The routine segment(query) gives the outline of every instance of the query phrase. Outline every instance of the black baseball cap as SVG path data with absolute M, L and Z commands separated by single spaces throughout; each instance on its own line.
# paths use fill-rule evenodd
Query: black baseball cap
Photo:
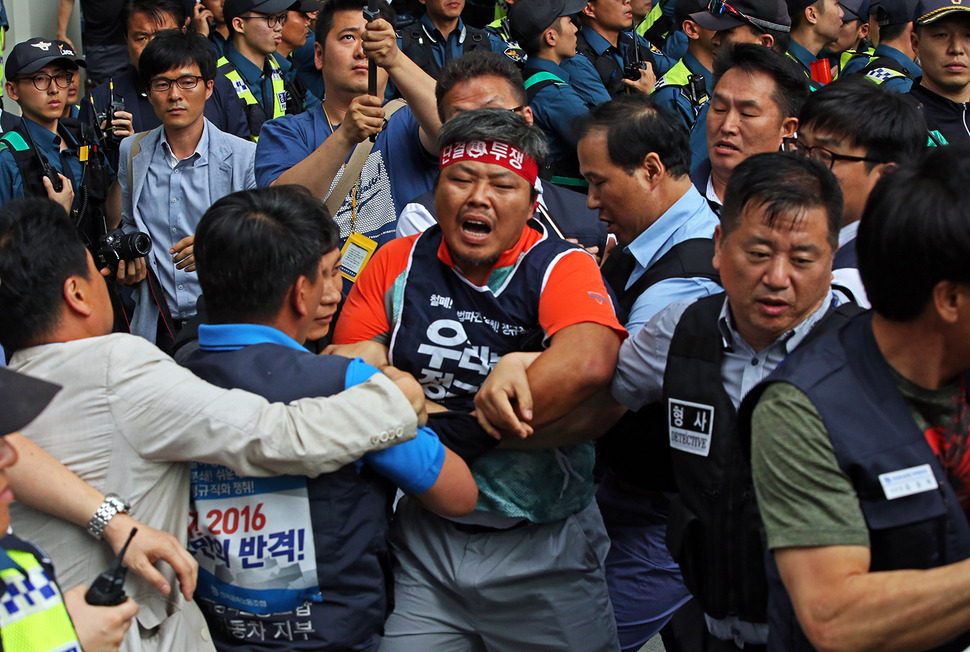
M 82 65 L 86 65 L 68 44 L 62 41 L 45 39 L 38 37 L 16 44 L 6 59 L 5 70 L 5 78 L 10 81 L 19 75 L 35 73 L 49 64 L 56 62 L 63 62 L 68 68 L 75 69 Z
M 547 29 L 559 18 L 563 16 L 569 16 L 579 13 L 587 4 L 587 0 L 519 0 L 510 7 L 508 15 L 509 27 L 513 37 L 520 43 L 525 43 L 539 35 Z
M 927 25 L 947 16 L 957 14 L 970 15 L 970 5 L 964 5 L 961 0 L 919 0 L 914 16 L 914 21 L 916 25 Z
M 251 11 L 257 13 L 268 15 L 274 15 L 279 14 L 292 8 L 297 10 L 302 3 L 300 0 L 225 0 L 223 7 L 223 12 L 226 22 L 230 23 L 234 18 Z
M 719 11 L 719 7 L 725 5 L 749 19 L 751 23 L 759 27 L 780 32 L 790 32 L 791 21 L 785 0 L 715 0 L 710 3 L 708 10 L 691 14 L 690 18 L 703 28 L 714 31 L 721 31 L 731 29 L 748 23 L 748 21 L 738 17 L 730 11 Z
M 844 13 L 843 22 L 855 20 L 859 20 L 865 23 L 869 22 L 870 6 L 869 0 L 840 0 L 839 4 L 842 8 Z
M 917 0 L 872 0 L 870 8 L 870 14 L 875 14 L 877 21 L 880 26 L 884 26 L 909 23 L 914 21 Z
M 0 412 L 0 436 L 15 432 L 23 428 L 36 418 L 50 402 L 61 386 L 37 379 L 4 367 L 0 367 L 0 404 L 3 408 Z

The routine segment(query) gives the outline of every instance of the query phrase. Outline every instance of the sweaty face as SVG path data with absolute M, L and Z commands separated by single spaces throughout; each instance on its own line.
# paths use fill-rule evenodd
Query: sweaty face
M 813 207 L 798 215 L 779 215 L 772 226 L 767 225 L 765 205 L 748 203 L 742 212 L 740 225 L 726 237 L 719 226 L 715 233 L 716 248 L 714 265 L 720 272 L 737 331 L 755 350 L 760 351 L 800 323 L 820 306 L 826 296 L 831 280 L 833 251 L 827 240 L 828 231 L 826 213 L 822 207 Z
M 315 62 L 318 68 L 322 68 L 326 88 L 355 95 L 366 94 L 368 86 L 368 60 L 363 51 L 361 38 L 366 22 L 361 11 L 342 10 L 335 12 L 333 26 L 327 35 L 325 49 L 315 44 Z M 378 89 L 386 84 L 387 74 L 383 67 L 378 67 Z
M 533 119 L 531 110 L 528 106 L 524 106 L 526 99 L 518 97 L 508 80 L 494 75 L 485 75 L 457 83 L 442 97 L 442 112 L 446 121 L 462 112 L 482 108 L 503 108 L 511 110 L 523 106 L 518 112 L 531 124 Z
M 643 178 L 643 170 L 637 169 L 631 174 L 611 161 L 608 152 L 606 130 L 600 129 L 590 132 L 579 141 L 578 150 L 581 174 L 589 183 L 587 205 L 592 210 L 597 210 L 599 220 L 607 223 L 607 231 L 615 236 L 620 246 L 628 245 L 660 216 L 654 214 L 648 185 Z
M 325 336 L 329 331 L 341 298 L 342 278 L 340 271 L 341 249 L 337 248 L 324 255 L 321 260 L 318 279 L 315 281 L 319 291 L 319 300 L 311 321 L 308 325 L 305 340 L 317 340 Z
M 755 154 L 778 151 L 784 137 L 793 135 L 798 119 L 784 117 L 774 98 L 776 85 L 773 79 L 766 74 L 759 72 L 750 73 L 734 68 L 724 73 L 713 91 L 707 123 L 708 154 L 713 168 L 725 177 L 744 159 Z
M 168 29 L 177 29 L 181 27 L 170 13 L 162 12 L 160 21 L 150 14 L 144 13 L 135 13 L 130 16 L 128 22 L 128 29 L 125 38 L 131 63 L 137 68 L 139 59 L 142 52 L 148 44 L 155 36 L 157 32 Z
M 288 18 L 286 23 L 283 27 L 281 35 L 282 43 L 286 45 L 289 50 L 294 50 L 303 46 L 306 42 L 308 34 L 309 19 L 305 13 L 291 10 L 287 12 Z
M 18 458 L 16 450 L 7 442 L 6 437 L 0 437 L 0 531 L 6 532 L 10 525 L 9 504 L 13 501 L 14 496 L 9 486 L 9 480 L 7 476 L 6 469 L 15 464 Z
M 629 0 L 591 0 L 583 12 L 594 19 L 596 25 L 606 30 L 617 31 L 629 28 L 633 22 L 633 13 Z
M 472 282 L 482 285 L 501 254 L 515 245 L 534 209 L 533 189 L 524 178 L 500 165 L 475 161 L 460 161 L 446 166 L 441 172 L 435 195 L 435 208 L 445 243 L 453 260 Z
M 430 18 L 434 20 L 453 20 L 459 18 L 465 5 L 465 0 L 420 0 L 424 4 Z
M 199 123 L 202 119 L 205 103 L 212 93 L 213 81 L 199 80 L 194 89 L 182 89 L 173 81 L 184 77 L 201 76 L 198 64 L 174 68 L 154 77 L 153 79 L 165 79 L 172 83 L 168 91 L 157 92 L 149 88 L 148 97 L 158 117 L 168 129 L 183 129 Z
M 67 105 L 68 89 L 59 87 L 56 81 L 51 78 L 49 87 L 43 91 L 37 90 L 32 80 L 35 77 L 62 75 L 66 73 L 71 73 L 78 78 L 78 71 L 67 68 L 57 63 L 51 63 L 35 73 L 19 76 L 13 80 L 6 83 L 7 94 L 13 100 L 17 101 L 24 115 L 38 123 L 46 126 L 61 117 Z
M 915 27 L 912 39 L 913 46 L 923 69 L 923 78 L 922 85 L 939 94 L 961 102 L 967 101 L 965 96 L 970 80 L 970 16 L 960 15 L 940 19 L 928 25 Z
M 886 164 L 875 164 L 870 171 L 866 162 L 858 161 L 834 160 L 831 170 L 839 182 L 843 193 L 844 201 L 842 224 L 845 225 L 861 219 L 865 204 L 872 190 L 886 168 Z M 867 150 L 852 143 L 849 138 L 818 131 L 809 124 L 799 128 L 798 141 L 810 147 L 823 147 L 834 154 L 863 157 L 868 155 Z

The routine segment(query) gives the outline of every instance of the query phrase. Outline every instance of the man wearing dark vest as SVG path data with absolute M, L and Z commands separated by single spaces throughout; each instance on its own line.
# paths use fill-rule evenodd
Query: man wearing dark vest
M 387 452 L 365 454 L 362 464 L 349 464 L 333 472 L 309 478 L 288 475 L 265 478 L 244 477 L 223 466 L 197 463 L 193 470 L 193 501 L 188 546 L 200 563 L 200 580 L 196 595 L 219 650 L 376 650 L 390 603 L 386 588 L 391 582 L 387 541 L 391 503 L 397 486 L 435 512 L 458 517 L 473 510 L 478 492 L 465 463 L 442 444 L 432 430 L 420 427 L 416 438 Z M 333 395 L 380 372 L 364 362 L 333 355 L 313 355 L 301 345 L 313 325 L 327 330 L 341 298 L 339 231 L 323 205 L 306 193 L 284 187 L 237 192 L 214 203 L 199 224 L 196 246 L 200 281 L 207 301 L 208 323 L 199 326 L 199 348 L 184 364 L 200 377 L 222 387 L 246 389 L 274 401 L 288 402 L 305 397 Z M 218 490 L 223 481 L 251 487 L 227 494 Z M 237 511 L 245 516 L 237 526 L 222 521 Z M 273 280 L 266 279 L 266 268 L 274 270 Z
M 284 71 L 275 56 L 277 45 L 281 42 L 283 26 L 288 17 L 288 10 L 301 4 L 296 0 L 226 0 L 223 6 L 223 13 L 230 32 L 230 40 L 225 56 L 218 60 L 218 73 L 232 83 L 238 97 L 245 105 L 251 140 L 258 140 L 260 130 L 264 122 L 289 115 L 305 112 L 305 97 L 284 79 Z
M 581 170 L 590 184 L 588 202 L 618 241 L 601 270 L 618 299 L 626 329 L 634 336 L 653 315 L 675 301 L 694 300 L 722 292 L 711 262 L 714 252 L 713 234 L 719 221 L 702 196 L 692 187 L 688 174 L 689 149 L 686 129 L 658 107 L 651 98 L 631 94 L 595 108 L 579 128 Z M 675 609 L 690 599 L 677 568 L 664 548 L 665 518 L 670 503 L 661 491 L 670 488 L 669 474 L 669 455 L 664 450 L 630 451 L 629 434 L 642 433 L 647 416 L 632 412 L 598 442 L 598 460 L 607 471 L 596 497 L 612 542 L 605 567 L 622 650 L 637 650 L 661 629 Z M 644 469 L 644 458 L 658 459 L 657 469 Z
M 440 131 L 441 169 L 435 200 L 439 224 L 416 236 L 394 240 L 380 249 L 351 291 L 338 324 L 335 343 L 381 344 L 394 365 L 413 371 L 430 399 L 468 419 L 479 387 L 499 358 L 512 351 L 541 351 L 528 373 L 535 388 L 534 416 L 538 426 L 556 419 L 608 383 L 624 332 L 615 315 L 594 259 L 580 248 L 555 237 L 531 220 L 537 195 L 534 186 L 546 143 L 543 133 L 506 108 L 484 108 L 460 113 L 446 122 Z M 597 652 L 619 649 L 602 564 L 609 544 L 593 495 L 593 446 L 581 436 L 565 440 L 552 431 L 547 437 L 520 441 L 516 436 L 480 457 L 471 467 L 480 491 L 477 509 L 465 518 L 445 520 L 407 499 L 399 503 L 393 542 L 396 559 L 395 608 L 388 620 L 381 650 L 491 649 L 513 651 L 535 648 Z
M 465 4 L 465 0 L 419 0 L 425 8 L 425 12 L 416 23 L 403 28 L 398 32 L 398 45 L 404 53 L 431 77 L 437 78 L 442 68 L 450 61 L 474 50 L 483 49 L 504 53 L 508 47 L 498 36 L 487 31 L 466 25 L 461 17 Z
M 912 44 L 913 24 L 916 0 L 874 0 L 870 7 L 870 29 L 875 23 L 878 42 L 872 55 L 868 57 L 858 55 L 845 63 L 840 72 L 840 77 L 858 73 L 865 75 L 870 80 L 883 85 L 891 90 L 906 94 L 912 86 L 914 79 L 922 76 L 922 70 L 916 59 Z
M 970 240 L 966 226 L 966 206 L 970 198 L 970 154 L 965 146 L 936 148 L 917 163 L 887 174 L 876 186 L 862 219 L 856 244 L 860 271 L 872 309 L 796 351 L 743 405 L 741 419 L 750 416 L 750 448 L 755 487 L 770 551 L 769 647 L 778 651 L 873 649 L 959 651 L 970 645 L 970 549 L 968 460 L 970 357 Z
M 570 84 L 570 75 L 561 65 L 564 60 L 572 59 L 576 54 L 577 25 L 569 18 L 586 6 L 586 0 L 530 0 L 513 5 L 509 12 L 509 25 L 516 39 L 528 56 L 523 72 L 528 99 L 536 124 L 547 135 L 550 151 L 547 168 L 543 176 L 556 184 L 584 189 L 586 185 L 579 174 L 576 153 L 578 141 L 575 122 L 587 114 L 593 104 L 586 101 Z
M 665 649 L 678 652 L 764 651 L 769 629 L 765 617 L 767 596 L 760 528 L 748 464 L 743 460 L 735 426 L 737 408 L 746 393 L 807 337 L 842 321 L 844 313 L 830 289 L 831 267 L 840 225 L 841 193 L 833 175 L 817 162 L 781 153 L 755 155 L 740 164 L 731 179 L 715 240 L 714 264 L 726 293 L 669 305 L 623 345 L 609 396 L 602 396 L 604 406 L 614 402 L 608 414 L 594 405 L 575 410 L 563 420 L 580 431 L 595 423 L 605 429 L 627 409 L 638 410 L 656 404 L 648 436 L 668 443 L 678 494 L 672 498 L 665 542 L 694 598 L 679 608 L 663 633 Z M 499 415 L 506 411 L 499 400 L 487 405 L 481 400 L 476 406 L 486 417 L 509 427 Z M 513 358 L 495 368 L 497 375 L 522 362 Z M 639 447 L 632 439 L 627 447 L 633 455 Z M 652 460 L 640 458 L 646 474 Z M 514 391 L 509 393 L 522 405 L 523 397 Z M 501 395 L 490 386 L 490 398 Z
M 917 159 L 925 150 L 927 141 L 925 121 L 919 110 L 906 97 L 858 77 L 839 80 L 811 95 L 800 112 L 797 138 L 786 140 L 785 150 L 821 161 L 836 175 L 843 193 L 844 203 L 838 249 L 833 264 L 833 287 L 843 298 L 868 309 L 869 305 L 858 271 L 855 241 L 864 207 L 877 181 L 887 172 Z
M 713 74 L 714 46 L 712 40 L 717 31 L 704 28 L 692 18 L 690 14 L 703 12 L 707 16 L 706 7 L 701 0 L 678 0 L 675 9 L 675 23 L 687 37 L 687 52 L 666 74 L 659 78 L 652 94 L 655 101 L 670 114 L 680 119 L 688 129 L 692 129 L 702 108 L 710 100 L 710 89 L 713 89 Z

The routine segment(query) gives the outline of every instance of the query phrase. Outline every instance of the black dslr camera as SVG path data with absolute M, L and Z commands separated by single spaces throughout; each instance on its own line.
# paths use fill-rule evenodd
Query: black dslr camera
M 109 267 L 115 269 L 120 261 L 131 261 L 149 254 L 152 247 L 152 241 L 149 235 L 143 232 L 127 234 L 116 228 L 107 232 L 99 241 L 94 254 L 95 262 L 99 270 Z

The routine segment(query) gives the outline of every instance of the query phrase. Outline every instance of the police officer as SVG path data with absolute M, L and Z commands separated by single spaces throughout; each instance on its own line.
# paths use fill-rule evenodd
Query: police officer
M 75 119 L 60 117 L 67 103 L 68 87 L 74 75 L 78 75 L 78 64 L 73 50 L 63 43 L 36 37 L 16 45 L 7 60 L 5 89 L 8 97 L 18 103 L 23 114 L 19 124 L 0 139 L 0 204 L 21 197 L 48 197 L 58 202 L 68 211 L 82 238 L 92 248 L 107 230 L 106 202 L 112 175 L 101 152 L 93 129 Z
M 876 0 L 870 6 L 870 16 L 875 16 L 879 42 L 871 57 L 854 57 L 845 63 L 840 73 L 841 76 L 859 73 L 891 90 L 902 93 L 908 93 L 914 80 L 922 75 L 922 70 L 919 64 L 915 62 L 916 56 L 912 44 L 913 22 L 916 0 Z
M 680 118 L 688 129 L 692 128 L 702 108 L 709 100 L 709 88 L 713 86 L 712 72 L 714 53 L 713 39 L 715 31 L 703 28 L 691 18 L 690 14 L 704 11 L 706 5 L 700 0 L 678 0 L 674 19 L 688 37 L 687 52 L 666 74 L 659 79 L 654 89 L 653 97 L 657 104 L 670 113 Z
M 592 106 L 570 84 L 570 75 L 560 64 L 576 55 L 577 27 L 569 17 L 585 7 L 586 0 L 528 0 L 511 6 L 509 18 L 512 33 L 528 54 L 523 72 L 529 103 L 536 123 L 547 136 L 550 147 L 549 162 L 545 165 L 551 182 L 561 185 L 584 188 L 588 185 L 580 176 L 576 152 L 578 136 L 573 124 L 576 119 L 586 115 Z
M 284 78 L 284 71 L 274 54 L 282 38 L 282 31 L 290 9 L 298 8 L 301 4 L 293 0 L 225 0 L 223 12 L 230 29 L 230 42 L 226 55 L 218 60 L 218 75 L 227 78 L 233 85 L 237 95 L 245 104 L 251 139 L 257 141 L 262 123 L 288 114 L 300 114 L 306 109 L 304 96 L 293 86 L 288 87 Z

